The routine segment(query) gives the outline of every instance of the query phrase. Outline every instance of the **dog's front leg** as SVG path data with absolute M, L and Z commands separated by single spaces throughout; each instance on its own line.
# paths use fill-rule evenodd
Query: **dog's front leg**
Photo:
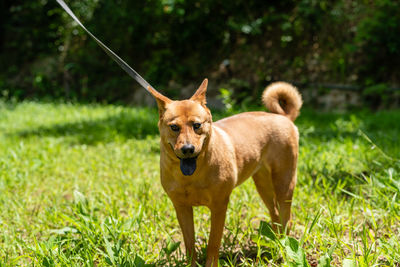
M 183 234 L 186 251 L 187 258 L 191 261 L 191 266 L 195 266 L 196 257 L 195 246 L 195 236 L 193 216 L 193 210 L 192 206 L 178 204 L 174 202 L 174 205 L 178 220 Z
M 211 207 L 210 206 L 211 214 L 211 228 L 209 240 L 208 242 L 206 266 L 209 267 L 218 267 L 219 251 L 220 246 L 225 222 L 226 213 L 228 202 L 224 203 L 219 203 Z

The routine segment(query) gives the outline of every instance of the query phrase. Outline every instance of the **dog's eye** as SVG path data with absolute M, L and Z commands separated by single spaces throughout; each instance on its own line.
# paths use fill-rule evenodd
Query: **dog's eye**
M 179 126 L 178 126 L 174 124 L 172 125 L 170 125 L 170 126 L 172 130 L 172 131 L 177 132 L 180 130 Z
M 201 126 L 201 124 L 199 123 L 194 123 L 193 125 L 193 129 L 196 130 L 200 128 Z

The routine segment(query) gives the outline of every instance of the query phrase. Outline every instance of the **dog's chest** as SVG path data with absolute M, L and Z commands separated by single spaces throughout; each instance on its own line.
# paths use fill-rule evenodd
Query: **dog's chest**
M 180 185 L 176 184 L 175 186 L 172 186 L 167 189 L 169 195 L 174 202 L 176 202 L 187 205 L 196 206 L 210 206 L 212 199 L 211 191 L 207 188 L 203 189 L 197 186 L 193 185 Z

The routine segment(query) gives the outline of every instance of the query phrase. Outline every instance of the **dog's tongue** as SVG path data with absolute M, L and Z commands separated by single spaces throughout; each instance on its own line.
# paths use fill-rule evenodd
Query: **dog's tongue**
M 192 175 L 196 169 L 196 158 L 188 158 L 184 159 L 180 159 L 180 168 L 183 174 L 187 176 Z

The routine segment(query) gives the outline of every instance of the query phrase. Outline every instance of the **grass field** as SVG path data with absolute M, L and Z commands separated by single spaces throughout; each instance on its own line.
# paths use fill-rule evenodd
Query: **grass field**
M 26 102 L 16 104 L 0 102 L 0 266 L 183 266 L 185 261 L 179 226 L 171 203 L 162 189 L 159 179 L 159 140 L 156 110 L 107 105 L 58 104 Z M 293 229 L 290 236 L 280 240 L 273 236 L 264 222 L 269 222 L 269 216 L 256 191 L 251 179 L 235 190 L 230 201 L 221 252 L 220 266 L 400 266 L 400 111 L 337 113 L 315 112 L 305 109 L 296 122 L 301 134 L 298 182 L 293 203 Z M 205 207 L 195 208 L 195 223 L 200 262 L 204 264 L 204 252 L 209 230 L 209 212 Z M 225 116 L 219 112 L 214 119 Z

